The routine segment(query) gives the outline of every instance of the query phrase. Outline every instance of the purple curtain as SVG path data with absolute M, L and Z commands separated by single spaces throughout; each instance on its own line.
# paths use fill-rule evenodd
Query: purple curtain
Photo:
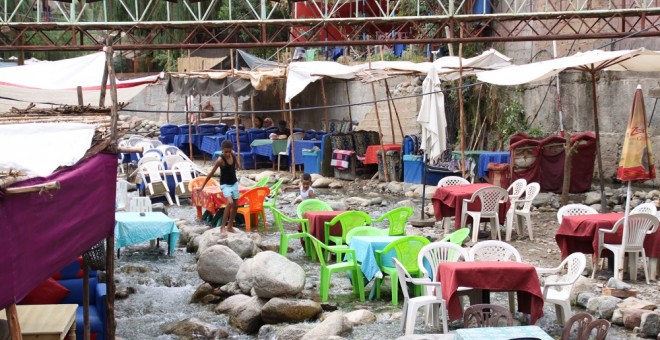
M 0 309 L 19 301 L 37 285 L 64 267 L 99 241 L 113 234 L 114 230 L 114 213 L 117 159 L 115 154 L 98 154 L 71 167 L 60 170 L 46 178 L 33 178 L 13 185 L 12 187 L 33 185 L 56 180 L 60 182 L 61 189 L 42 193 L 38 192 L 0 196 L 0 278 Z

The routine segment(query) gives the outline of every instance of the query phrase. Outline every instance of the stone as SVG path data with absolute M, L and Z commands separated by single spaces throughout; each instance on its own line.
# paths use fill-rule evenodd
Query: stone
M 305 273 L 302 267 L 277 253 L 270 251 L 265 251 L 258 254 L 253 258 L 245 261 L 238 271 L 236 279 L 242 291 L 245 292 L 254 289 L 256 295 L 262 298 L 269 298 L 287 296 L 294 296 L 301 292 L 305 284 Z
M 383 198 L 381 197 L 375 197 L 370 200 L 370 204 L 373 205 L 379 205 L 383 202 Z
M 251 187 L 255 185 L 256 183 L 256 182 L 244 176 L 242 177 L 240 177 L 239 182 L 240 185 L 246 187 Z
M 574 284 L 571 290 L 569 300 L 572 304 L 576 304 L 577 298 L 580 293 L 585 292 L 593 292 L 595 287 L 594 281 L 585 277 L 580 275 L 577 280 Z
M 280 323 L 295 323 L 313 319 L 317 317 L 322 311 L 320 303 L 311 300 L 307 300 L 272 298 L 264 305 L 261 311 L 262 320 L 267 324 Z
M 229 283 L 214 290 L 214 294 L 216 295 L 225 296 L 231 296 L 235 295 L 242 294 L 242 291 L 241 291 L 239 286 L 238 286 L 237 282 L 229 282 Z
M 244 302 L 250 299 L 251 297 L 247 295 L 239 294 L 231 296 L 220 303 L 214 308 L 214 312 L 219 314 L 222 313 L 228 313 Z
M 200 277 L 204 281 L 216 284 L 225 284 L 236 280 L 236 275 L 243 261 L 237 254 L 228 247 L 221 245 L 215 245 L 205 250 L 202 254 L 201 254 L 197 264 L 197 270 Z
M 202 299 L 203 298 L 208 295 L 212 295 L 213 291 L 213 286 L 212 286 L 208 283 L 205 282 L 198 287 L 191 297 L 190 302 L 191 303 L 199 303 Z
M 656 312 L 651 313 L 643 314 L 641 318 L 640 327 L 640 333 L 641 333 L 648 337 L 657 337 L 660 332 L 660 313 Z
M 330 178 L 321 177 L 313 181 L 312 186 L 312 188 L 327 188 L 334 180 Z
M 387 191 L 388 191 L 395 194 L 400 193 L 403 191 L 403 186 L 401 183 L 392 181 L 387 184 Z
M 611 320 L 610 319 L 611 323 L 619 325 L 623 325 L 623 314 L 621 310 L 621 309 L 618 308 L 614 310 Z
M 344 200 L 347 205 L 353 205 L 365 207 L 369 205 L 370 205 L 370 200 L 360 197 L 350 197 Z
M 255 296 L 241 302 L 229 312 L 229 323 L 234 327 L 246 333 L 251 334 L 257 332 L 263 324 L 263 320 L 261 318 L 261 310 L 266 301 Z
M 555 194 L 540 192 L 542 193 L 538 193 L 532 203 L 534 207 L 539 207 L 548 205 L 551 201 L 554 195 Z
M 318 337 L 327 336 L 341 336 L 352 332 L 352 326 L 350 322 L 346 319 L 343 313 L 339 312 L 334 312 L 329 315 L 318 325 L 304 335 L 304 338 L 307 339 Z
M 632 285 L 626 283 L 613 277 L 607 281 L 606 287 L 616 289 L 626 290 L 630 290 L 632 287 Z
M 244 259 L 247 258 L 252 257 L 260 251 L 255 242 L 250 236 L 254 235 L 258 237 L 258 234 L 249 233 L 251 234 L 237 232 L 239 233 L 227 233 L 227 237 L 218 239 L 217 243 L 228 247 L 232 250 L 239 256 Z
M 611 296 L 599 296 L 589 299 L 587 305 L 587 311 L 593 315 L 598 318 L 609 319 L 611 318 L 613 313 L 616 306 L 621 300 L 621 299 Z
M 275 339 L 280 340 L 301 340 L 305 335 L 308 332 L 312 329 L 314 325 L 310 324 L 295 324 L 284 327 L 280 328 L 277 332 Z
M 376 315 L 372 312 L 368 310 L 364 309 L 359 309 L 361 310 L 356 310 L 345 314 L 345 318 L 349 321 L 354 325 L 360 325 L 372 323 L 376 321 L 377 319 Z
M 621 309 L 641 309 L 648 310 L 652 311 L 657 308 L 656 304 L 652 302 L 636 298 L 637 297 L 628 297 L 618 304 L 617 307 Z
M 341 201 L 338 201 L 330 200 L 325 202 L 329 205 L 330 205 L 331 208 L 336 211 L 339 210 L 348 210 L 345 202 Z
M 258 181 L 265 177 L 269 177 L 270 178 L 269 182 L 272 182 L 275 177 L 276 173 L 275 172 L 270 170 L 265 170 L 267 171 L 262 171 L 256 174 L 254 180 L 257 181 Z
M 621 309 L 623 317 L 623 324 L 626 328 L 631 329 L 641 326 L 641 319 L 643 315 L 647 313 L 651 313 L 652 311 L 644 309 Z
M 331 189 L 339 189 L 343 188 L 343 183 L 339 181 L 334 181 L 327 186 Z
M 163 334 L 173 334 L 182 338 L 193 339 L 203 338 L 207 339 L 226 338 L 229 334 L 224 330 L 207 323 L 195 318 L 188 318 L 174 323 L 168 324 L 162 327 Z

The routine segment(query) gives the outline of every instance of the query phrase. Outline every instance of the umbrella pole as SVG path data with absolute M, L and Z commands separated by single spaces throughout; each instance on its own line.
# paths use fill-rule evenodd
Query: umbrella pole
M 626 232 L 628 228 L 628 220 L 630 212 L 631 187 L 631 181 L 628 181 L 627 191 L 626 198 L 626 202 L 624 218 L 624 226 L 623 237 L 625 237 Z M 619 259 L 620 263 L 617 273 L 614 273 L 615 278 L 619 280 L 623 280 L 623 272 L 625 257 L 625 252 L 621 252 L 621 258 Z M 595 262 L 598 263 L 598 257 Z M 600 256 L 600 254 L 597 255 Z
M 379 141 L 380 139 L 381 158 L 382 158 L 384 174 L 384 181 L 387 182 L 389 181 L 388 167 L 386 161 L 386 156 L 384 148 L 382 131 L 379 113 L 377 99 L 374 81 L 371 84 L 372 93 L 374 100 L 374 105 L 375 111 L 377 118 L 377 123 L 380 136 Z
M 353 118 L 352 117 L 352 107 L 351 103 L 349 90 L 348 81 L 345 81 L 345 86 L 348 104 L 348 110 L 350 122 L 349 127 L 349 131 L 352 131 Z
M 600 194 L 601 196 L 601 213 L 606 213 L 606 203 L 604 193 L 604 182 L 602 164 L 601 151 L 599 130 L 598 111 L 598 107 L 596 93 L 596 84 L 595 73 L 591 71 L 591 82 L 593 102 L 593 106 L 594 124 L 596 141 L 598 173 L 599 173 Z
M 465 178 L 466 177 L 465 160 L 465 122 L 463 101 L 462 94 L 462 84 L 463 86 L 462 78 L 463 74 L 462 65 L 462 43 L 459 43 L 458 59 L 459 61 L 459 80 L 458 93 L 459 105 L 460 127 L 460 133 L 461 137 L 460 139 L 461 161 L 461 167 L 462 177 Z M 461 28 L 460 33 L 461 40 L 463 36 Z
M 327 133 L 328 131 L 329 133 L 328 111 L 327 113 L 327 101 L 324 83 L 324 79 L 322 77 L 321 82 L 321 87 L 323 106 L 324 121 L 325 121 Z
M 425 205 L 426 179 L 426 170 L 427 163 L 426 165 L 427 157 L 426 153 L 425 151 L 422 157 L 422 189 L 422 207 L 420 215 L 420 219 L 424 221 L 424 209 Z

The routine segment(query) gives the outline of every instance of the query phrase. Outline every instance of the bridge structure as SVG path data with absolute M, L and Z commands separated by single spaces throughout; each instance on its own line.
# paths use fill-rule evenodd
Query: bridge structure
M 108 36 L 113 37 L 114 50 L 170 50 L 174 49 L 339 46 L 402 44 L 439 44 L 457 42 L 492 42 L 620 38 L 625 36 L 660 37 L 660 0 L 323 0 L 311 1 L 281 0 L 277 2 L 262 0 L 61 0 L 0 0 L 0 51 L 61 51 L 98 50 Z

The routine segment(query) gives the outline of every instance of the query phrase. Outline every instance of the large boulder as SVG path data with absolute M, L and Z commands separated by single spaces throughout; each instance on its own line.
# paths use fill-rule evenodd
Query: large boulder
M 636 298 L 637 297 L 628 297 L 617 305 L 618 308 L 623 309 L 642 309 L 651 311 L 657 308 L 656 304 L 652 302 Z
M 202 280 L 210 283 L 223 285 L 236 280 L 236 274 L 243 261 L 238 255 L 227 246 L 219 245 L 214 245 L 203 252 L 200 256 L 197 265 L 198 274 Z
M 359 325 L 371 323 L 375 322 L 377 319 L 376 315 L 372 312 L 368 310 L 364 309 L 359 309 L 361 310 L 356 310 L 345 314 L 346 319 L 351 322 L 351 324 L 355 325 Z
M 251 297 L 243 294 L 240 294 L 231 296 L 220 303 L 214 308 L 214 312 L 219 314 L 222 313 L 229 313 L 241 305 L 246 301 L 251 299 Z
M 569 301 L 573 304 L 577 304 L 577 298 L 580 293 L 587 292 L 593 292 L 595 288 L 594 281 L 585 277 L 580 275 L 577 280 L 574 284 L 571 290 L 570 295 Z
M 317 337 L 340 336 L 347 334 L 352 332 L 352 326 L 351 322 L 346 319 L 343 313 L 339 312 L 333 312 L 325 318 L 325 320 L 304 335 L 304 339 L 316 338 Z
M 293 323 L 300 322 L 316 318 L 322 311 L 321 305 L 317 302 L 310 300 L 287 299 L 277 298 L 272 298 L 264 305 L 261 311 L 262 320 L 267 324 L 282 323 Z
M 195 318 L 189 318 L 173 323 L 164 325 L 162 328 L 163 334 L 173 334 L 177 336 L 181 339 L 211 339 L 224 338 L 228 337 L 228 333 L 224 330 L 207 323 L 201 321 Z
M 614 311 L 621 299 L 616 297 L 610 296 L 598 296 L 590 299 L 587 304 L 587 311 L 593 315 L 598 318 L 609 319 L 612 317 Z
M 213 290 L 214 288 L 210 284 L 205 282 L 198 287 L 191 297 L 190 302 L 191 303 L 198 303 L 202 301 L 206 296 L 211 295 L 213 294 Z
M 660 313 L 656 312 L 650 312 L 652 313 L 643 314 L 641 317 L 640 329 L 640 333 L 641 333 L 647 337 L 657 337 L 660 333 Z
M 641 323 L 642 316 L 647 313 L 652 313 L 652 311 L 645 309 L 633 309 L 627 308 L 629 309 L 622 309 L 621 311 L 623 315 L 623 324 L 626 328 L 630 329 L 634 329 L 636 327 L 640 327 Z
M 268 298 L 288 296 L 295 296 L 303 290 L 305 283 L 305 273 L 302 267 L 277 253 L 270 251 L 265 251 L 256 255 L 254 258 L 246 260 L 240 267 L 236 276 L 236 280 L 244 294 L 253 290 L 256 295 L 261 298 Z
M 229 312 L 229 322 L 233 327 L 237 328 L 246 333 L 251 334 L 257 332 L 263 324 L 261 316 L 261 310 L 266 301 L 257 297 L 252 297 L 239 304 Z
M 236 232 L 223 235 L 220 230 L 220 228 L 214 228 L 204 232 L 198 241 L 198 248 L 197 253 L 200 254 L 210 247 L 218 244 L 226 246 L 233 250 L 238 255 L 242 258 L 253 257 L 259 250 L 256 244 L 260 243 L 260 238 L 259 234 L 251 233 L 245 233 L 235 228 Z

